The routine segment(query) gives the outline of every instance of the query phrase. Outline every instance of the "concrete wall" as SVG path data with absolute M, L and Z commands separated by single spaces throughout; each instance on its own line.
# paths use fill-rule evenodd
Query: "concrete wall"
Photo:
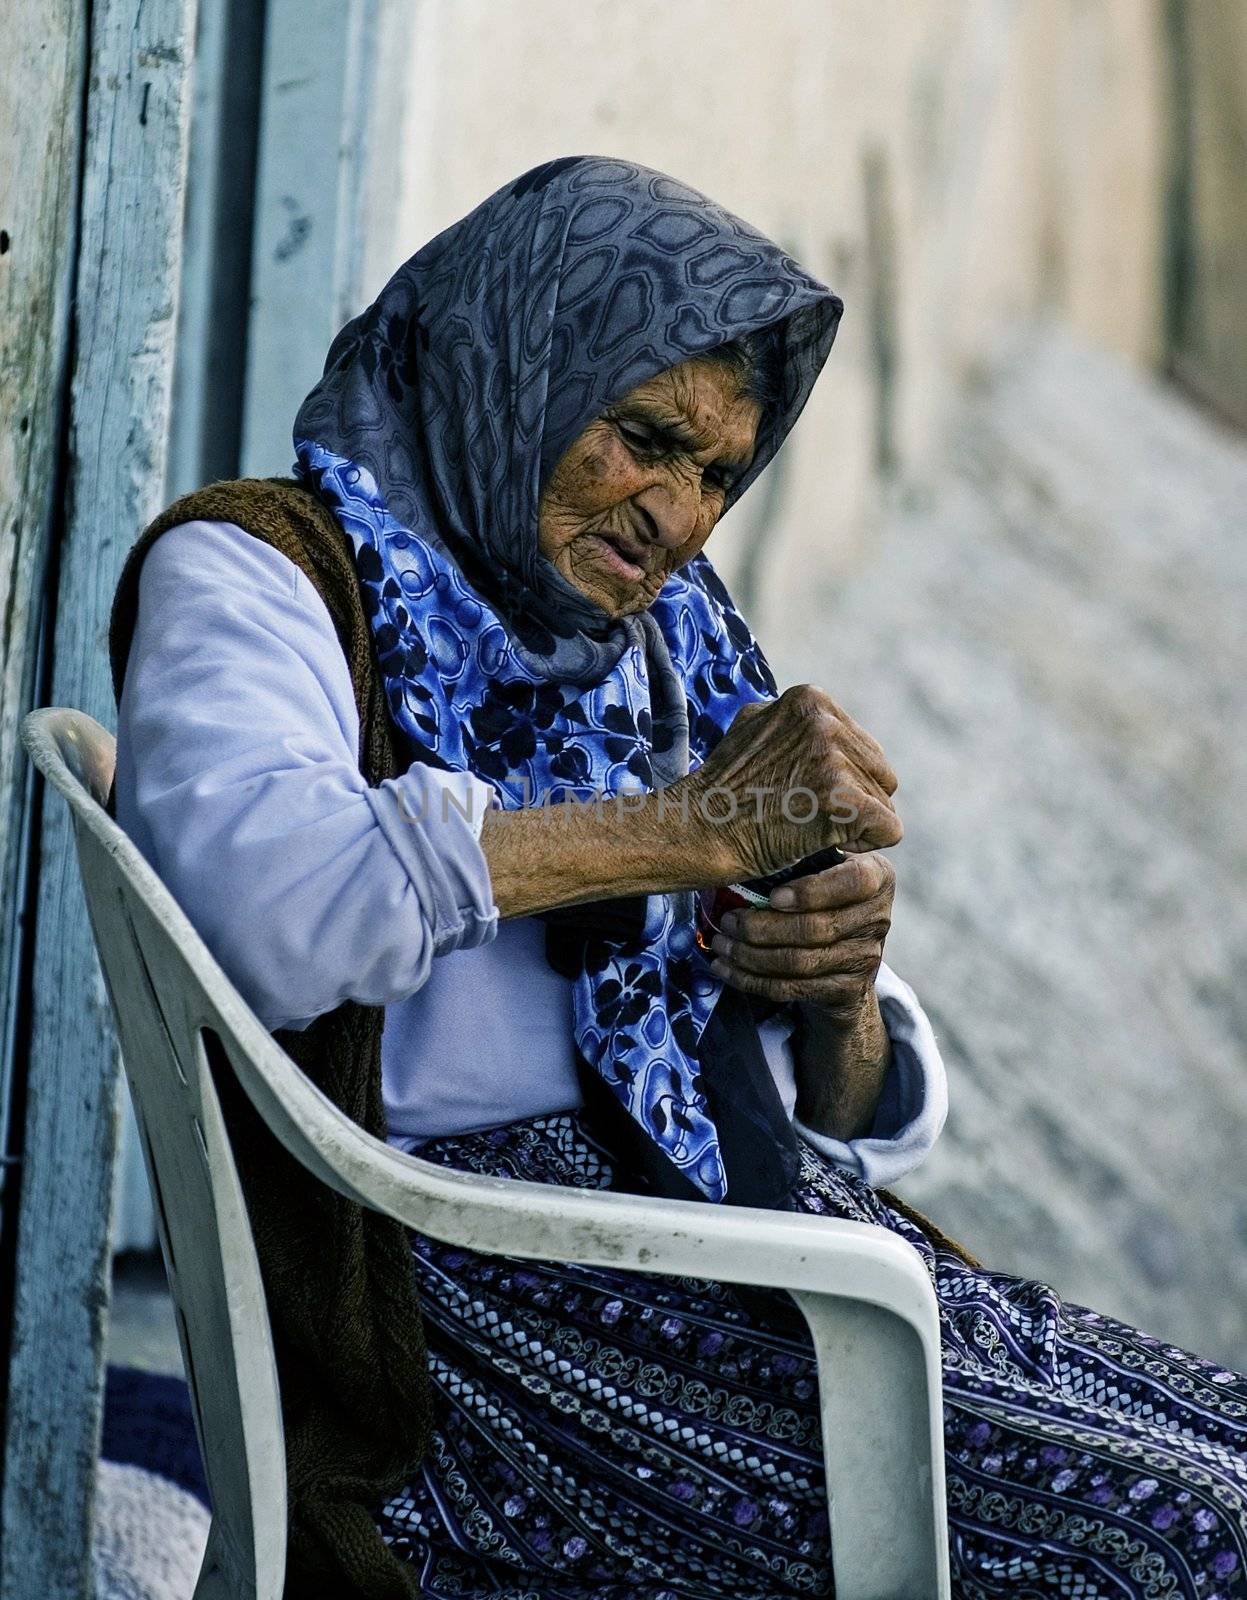
M 529 0 L 424 0 L 418 12 L 405 121 L 391 142 L 393 211 L 368 239 L 369 264 L 395 263 L 508 179 L 538 161 L 577 151 L 623 155 L 675 173 L 773 234 L 844 297 L 847 312 L 831 363 L 779 470 L 783 482 L 742 510 L 717 536 L 719 561 L 739 580 L 739 556 L 767 522 L 766 576 L 747 597 L 760 624 L 785 609 L 788 576 L 813 559 L 839 568 L 865 551 L 881 475 L 927 471 L 939 450 L 959 379 L 986 356 L 1001 315 L 1048 308 L 1132 362 L 1155 363 L 1161 347 L 1165 98 L 1159 21 L 1153 0 L 785 0 L 761 8 L 752 0 Z

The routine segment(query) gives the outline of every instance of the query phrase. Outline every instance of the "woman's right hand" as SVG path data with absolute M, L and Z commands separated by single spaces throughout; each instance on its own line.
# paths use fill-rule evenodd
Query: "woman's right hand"
M 741 881 L 769 874 L 833 844 L 852 854 L 897 844 L 904 832 L 892 801 L 898 781 L 879 744 L 824 692 L 808 684 L 790 688 L 774 702 L 745 706 L 702 766 L 664 792 L 705 829 L 706 849 L 725 881 Z
M 791 689 L 775 702 L 743 708 L 704 765 L 667 789 L 617 796 L 616 803 L 569 802 L 486 812 L 480 835 L 496 904 L 503 917 L 515 917 L 588 900 L 706 888 L 766 875 L 833 844 L 849 852 L 862 852 L 897 843 L 903 832 L 891 800 L 897 781 L 878 744 L 822 691 L 806 686 Z

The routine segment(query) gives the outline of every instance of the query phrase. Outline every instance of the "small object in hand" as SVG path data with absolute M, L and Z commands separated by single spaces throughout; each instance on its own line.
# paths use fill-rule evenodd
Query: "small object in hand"
M 764 907 L 768 905 L 770 895 L 775 889 L 801 878 L 824 871 L 843 862 L 847 857 L 833 845 L 772 874 L 741 883 L 707 889 L 699 892 L 696 925 L 696 944 L 704 953 L 711 954 L 711 941 L 721 930 L 722 919 L 729 911 L 743 907 Z

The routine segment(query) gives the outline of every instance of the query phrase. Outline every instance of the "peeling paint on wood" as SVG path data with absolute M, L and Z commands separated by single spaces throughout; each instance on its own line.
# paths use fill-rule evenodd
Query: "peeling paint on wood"
M 69 319 L 85 43 L 82 0 L 7 0 L 6 92 L 0 101 L 0 299 L 0 1150 L 8 1145 L 6 1071 L 14 1024 L 11 974 L 16 959 L 23 893 L 24 827 L 29 793 L 26 762 L 17 742 L 16 726 L 33 702 L 41 592 L 52 532 L 57 454 L 68 375 Z
M 114 720 L 105 643 L 108 614 L 120 564 L 131 542 L 162 502 L 178 279 L 189 101 L 187 71 L 196 0 L 94 0 L 77 268 L 77 341 L 70 410 L 67 499 L 55 610 L 51 699 Z M 54 794 L 45 806 L 41 838 L 25 1149 L 6 1435 L 0 1592 L 48 1600 L 83 1600 L 90 1595 L 89 1536 L 100 1415 L 102 1338 L 107 1309 L 109 1218 L 116 1131 L 117 1058 L 80 890 L 67 811 Z M 28 35 L 47 35 L 47 22 L 31 1 Z M 49 1427 L 53 1397 L 61 1409 Z M 85 6 L 72 8 L 75 27 Z

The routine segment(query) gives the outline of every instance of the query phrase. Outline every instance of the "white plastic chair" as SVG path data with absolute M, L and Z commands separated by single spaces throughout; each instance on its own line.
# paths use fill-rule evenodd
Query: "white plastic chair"
M 286 1480 L 279 1391 L 262 1284 L 242 1194 L 205 1051 L 203 1029 L 215 1032 L 246 1093 L 285 1148 L 334 1190 L 442 1241 L 473 1250 L 786 1289 L 794 1295 L 809 1325 L 818 1359 L 837 1600 L 946 1600 L 949 1589 L 942 1436 L 939 1328 L 934 1291 L 917 1251 L 882 1229 L 846 1221 L 558 1188 L 458 1173 L 401 1153 L 364 1133 L 309 1082 L 246 1006 L 147 861 L 103 809 L 115 764 L 115 740 L 82 712 L 51 707 L 28 715 L 21 736 L 35 764 L 70 803 L 89 914 L 115 1015 L 153 1194 L 214 1514 L 194 1600 L 281 1600 L 286 1556 Z

